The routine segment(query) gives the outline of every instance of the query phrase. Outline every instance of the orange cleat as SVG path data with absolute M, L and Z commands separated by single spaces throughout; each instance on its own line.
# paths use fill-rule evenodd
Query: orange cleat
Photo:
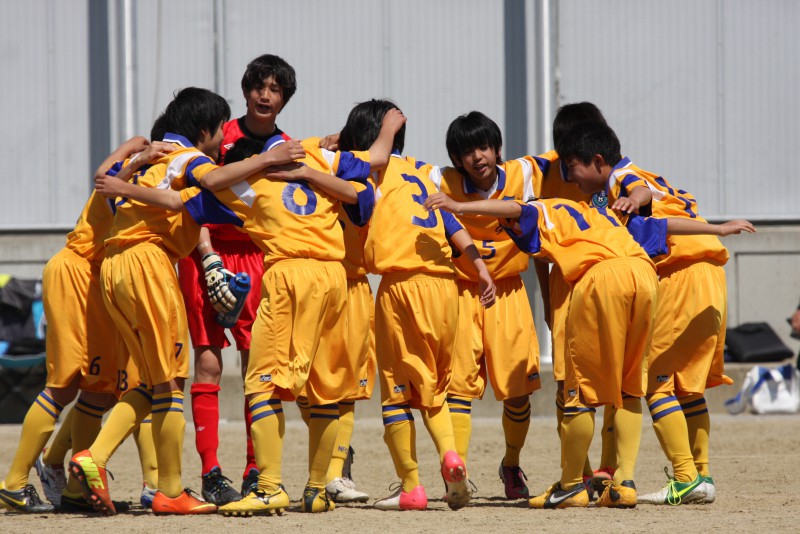
M 183 492 L 177 497 L 171 498 L 167 496 L 160 491 L 157 491 L 153 500 L 152 511 L 157 515 L 173 514 L 184 515 L 209 514 L 216 513 L 217 509 L 216 505 L 197 499 L 189 488 L 184 488 Z
M 69 465 L 70 473 L 77 479 L 81 486 L 85 498 L 93 507 L 97 511 L 106 515 L 116 515 L 116 510 L 109 493 L 106 469 L 99 466 L 95 463 L 89 450 L 84 450 L 74 455 L 71 459 Z

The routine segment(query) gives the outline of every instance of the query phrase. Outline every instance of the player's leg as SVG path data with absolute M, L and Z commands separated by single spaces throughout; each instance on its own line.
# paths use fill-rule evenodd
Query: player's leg
M 49 447 L 45 448 L 35 462 L 35 468 L 39 477 L 46 498 L 56 507 L 60 507 L 62 494 L 67 484 L 66 472 L 64 465 L 64 461 L 68 452 L 72 448 L 71 433 L 71 426 L 76 410 L 70 410 L 52 440 Z M 81 495 L 80 489 L 77 487 L 77 494 Z
M 152 417 L 146 417 L 134 430 L 133 434 L 139 456 L 143 480 L 142 491 L 140 495 L 140 503 L 142 507 L 148 509 L 152 508 L 153 499 L 158 488 L 158 469 L 157 456 L 153 439 L 152 422 Z

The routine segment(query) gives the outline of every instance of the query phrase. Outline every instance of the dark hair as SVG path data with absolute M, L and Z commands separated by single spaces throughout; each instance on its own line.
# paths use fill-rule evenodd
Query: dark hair
M 566 159 L 574 157 L 587 165 L 596 154 L 601 155 L 608 165 L 615 165 L 622 159 L 620 143 L 614 131 L 605 123 L 594 122 L 574 129 L 564 135 L 557 147 L 559 158 Z
M 358 104 L 350 111 L 345 127 L 340 131 L 339 144 L 339 149 L 344 151 L 361 150 L 368 150 L 377 138 L 380 132 L 384 115 L 391 109 L 400 109 L 397 105 L 388 100 L 381 100 L 373 99 Z M 405 123 L 395 135 L 392 149 L 402 153 L 404 147 Z
M 254 155 L 261 153 L 264 147 L 264 143 L 255 140 L 247 137 L 242 137 L 236 141 L 230 149 L 224 154 L 224 163 L 228 164 L 244 160 Z
M 150 136 L 150 141 L 161 141 L 164 137 L 168 130 L 166 123 L 166 117 L 163 112 L 154 122 L 151 129 Z
M 564 105 L 559 108 L 553 121 L 552 132 L 554 145 L 558 145 L 561 138 L 575 127 L 590 123 L 599 122 L 606 125 L 606 120 L 599 108 L 595 104 L 585 101 L 584 102 L 574 103 Z
M 263 89 L 268 78 L 273 77 L 275 81 L 281 88 L 285 106 L 297 90 L 295 70 L 284 60 L 278 56 L 270 54 L 264 54 L 252 60 L 247 66 L 241 81 L 241 85 L 243 92 L 248 93 L 254 89 Z
M 464 154 L 477 148 L 488 146 L 494 149 L 498 156 L 498 163 L 503 162 L 500 156 L 502 145 L 502 136 L 499 126 L 492 120 L 482 113 L 477 111 L 472 111 L 453 120 L 448 128 L 446 136 L 446 145 L 448 153 L 454 165 L 458 167 L 452 156 L 460 157 Z
M 189 87 L 178 91 L 163 113 L 156 121 L 154 126 L 158 125 L 165 132 L 170 132 L 182 135 L 195 145 L 200 139 L 201 132 L 205 130 L 211 135 L 215 134 L 221 123 L 229 120 L 231 111 L 227 101 L 219 95 L 209 90 L 193 87 Z

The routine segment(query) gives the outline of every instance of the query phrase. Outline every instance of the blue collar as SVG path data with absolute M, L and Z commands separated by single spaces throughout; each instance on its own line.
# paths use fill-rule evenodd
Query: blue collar
M 615 171 L 623 168 L 630 164 L 631 164 L 631 160 L 627 157 L 623 157 L 612 169 L 612 173 Z
M 167 132 L 164 137 L 163 141 L 165 142 L 174 143 L 186 148 L 194 147 L 193 143 L 191 143 L 188 139 L 181 135 L 169 132 Z
M 497 184 L 496 191 L 501 191 L 504 189 L 506 180 L 506 174 L 503 168 L 498 165 L 497 168 L 497 178 L 496 182 Z M 479 192 L 478 188 L 477 188 L 469 178 L 467 173 L 464 170 L 465 178 L 465 192 L 468 194 L 474 194 Z

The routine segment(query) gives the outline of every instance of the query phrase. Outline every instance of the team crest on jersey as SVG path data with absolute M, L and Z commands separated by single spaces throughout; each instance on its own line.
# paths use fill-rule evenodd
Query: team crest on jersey
M 527 376 L 529 381 L 533 381 L 540 377 L 538 371 L 537 373 L 533 373 Z
M 359 386 L 362 387 L 366 387 L 368 384 L 368 379 L 360 379 Z
M 658 375 L 656 379 L 657 383 L 667 383 L 669 379 L 669 376 L 667 375 Z
M 569 389 L 567 393 L 569 397 L 574 397 L 578 394 L 576 389 Z
M 405 392 L 406 388 L 406 386 L 404 385 L 395 385 L 393 389 L 394 392 L 396 393 L 400 393 Z
M 271 382 L 272 380 L 272 375 L 270 374 L 261 374 L 259 378 L 260 382 Z
M 591 201 L 593 207 L 602 208 L 607 207 L 608 203 L 608 197 L 605 191 L 600 191 L 593 194 Z

